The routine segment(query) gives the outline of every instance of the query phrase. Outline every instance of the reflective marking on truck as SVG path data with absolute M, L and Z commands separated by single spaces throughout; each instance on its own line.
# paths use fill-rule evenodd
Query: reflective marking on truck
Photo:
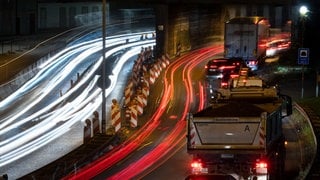
M 215 122 L 217 121 L 209 123 L 194 123 L 197 134 L 201 142 L 196 142 L 196 144 L 200 143 L 204 145 L 207 144 L 211 144 L 211 145 L 215 144 L 242 145 L 254 145 L 256 137 L 259 139 L 260 126 L 260 122 Z M 255 145 L 259 145 L 259 141 L 257 141 Z
M 234 122 L 239 121 L 239 118 L 237 117 L 217 117 L 213 118 L 214 121 L 225 122 Z
M 259 143 L 260 145 L 264 145 L 265 143 L 265 130 L 263 126 L 260 126 L 259 137 L 260 135 Z

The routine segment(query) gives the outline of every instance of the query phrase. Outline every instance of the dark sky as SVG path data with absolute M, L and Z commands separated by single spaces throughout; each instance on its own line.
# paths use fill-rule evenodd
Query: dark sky
M 320 24 L 320 19 L 319 15 L 320 11 L 320 1 L 318 0 L 305 0 L 298 4 L 299 7 L 299 4 L 307 6 L 307 7 L 309 10 L 309 11 L 305 20 L 306 20 L 305 23 L 305 34 L 306 42 L 308 39 L 308 41 L 312 40 L 315 36 L 316 34 L 320 34 L 318 33 L 310 33 L 313 32 L 320 32 L 319 30 Z
M 310 3 L 306 3 L 310 11 L 306 20 L 305 29 L 305 39 L 304 46 L 308 48 L 310 48 L 310 57 L 313 61 L 317 61 L 316 65 L 320 65 L 320 1 L 318 0 L 312 0 L 308 2 Z

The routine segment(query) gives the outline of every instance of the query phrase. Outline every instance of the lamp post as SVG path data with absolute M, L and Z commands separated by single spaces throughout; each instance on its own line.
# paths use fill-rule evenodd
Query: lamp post
M 308 8 L 305 6 L 301 6 L 299 9 L 300 17 L 302 25 L 301 38 L 301 46 L 303 49 L 304 45 L 304 39 L 305 23 L 305 18 L 307 17 L 307 13 L 309 12 Z M 302 85 L 301 92 L 301 98 L 305 97 L 304 96 L 304 62 L 302 65 L 302 72 L 301 81 Z
M 105 60 L 106 62 L 105 55 L 105 48 L 106 30 L 106 9 L 106 0 L 103 0 L 102 3 L 102 58 L 103 56 L 102 63 L 102 110 L 101 127 L 102 133 L 106 133 L 106 99 L 105 95 L 106 83 L 106 65 Z
M 305 6 L 301 6 L 299 9 L 300 16 L 302 25 L 301 40 L 301 47 L 305 46 L 304 45 L 304 39 L 305 23 L 305 18 L 307 17 L 307 13 L 309 12 L 308 8 Z

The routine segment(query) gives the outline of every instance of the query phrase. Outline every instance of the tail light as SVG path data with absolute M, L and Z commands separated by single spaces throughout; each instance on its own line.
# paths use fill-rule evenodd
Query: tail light
M 191 164 L 192 174 L 207 174 L 208 172 L 208 168 L 204 168 L 203 166 L 204 166 L 202 162 L 199 160 L 194 160 Z
M 191 167 L 194 168 L 202 168 L 203 166 L 203 164 L 199 161 L 194 161 L 191 163 Z
M 267 168 L 267 163 L 262 161 L 263 162 L 257 162 L 256 164 L 256 168 Z
M 228 83 L 226 82 L 221 82 L 221 87 L 223 88 L 227 88 L 228 87 Z
M 240 76 L 237 74 L 231 74 L 230 77 L 232 78 L 236 78 Z
M 262 160 L 257 160 L 255 166 L 255 170 L 257 174 L 267 174 L 268 172 L 268 163 L 266 161 Z
M 254 60 L 250 61 L 249 60 L 249 65 L 256 65 L 257 63 L 257 61 L 252 61 Z

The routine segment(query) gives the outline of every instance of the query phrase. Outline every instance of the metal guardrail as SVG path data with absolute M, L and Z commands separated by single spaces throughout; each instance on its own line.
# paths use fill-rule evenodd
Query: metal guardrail
M 315 156 L 312 161 L 312 166 L 311 166 L 307 176 L 306 175 L 306 179 L 319 179 L 320 177 L 320 146 L 319 148 L 320 142 L 320 117 L 308 106 L 302 105 L 302 107 L 300 106 L 296 106 L 299 107 L 299 111 L 306 117 L 308 117 L 310 127 L 312 127 L 313 131 L 313 137 L 316 141 L 315 140 L 316 146 L 316 152 Z
M 300 167 L 300 171 L 298 179 L 306 179 L 306 178 L 311 172 L 312 166 L 316 163 L 317 149 L 318 144 L 316 135 L 315 135 L 312 123 L 312 117 L 308 112 L 309 110 L 305 108 L 307 107 L 302 107 L 298 104 L 294 102 L 293 107 L 300 113 L 297 115 L 291 118 L 295 118 L 293 122 L 294 127 L 296 127 L 296 130 L 298 134 L 299 139 L 303 139 L 303 141 L 300 141 L 301 145 L 300 144 L 302 156 L 303 157 L 301 166 Z

